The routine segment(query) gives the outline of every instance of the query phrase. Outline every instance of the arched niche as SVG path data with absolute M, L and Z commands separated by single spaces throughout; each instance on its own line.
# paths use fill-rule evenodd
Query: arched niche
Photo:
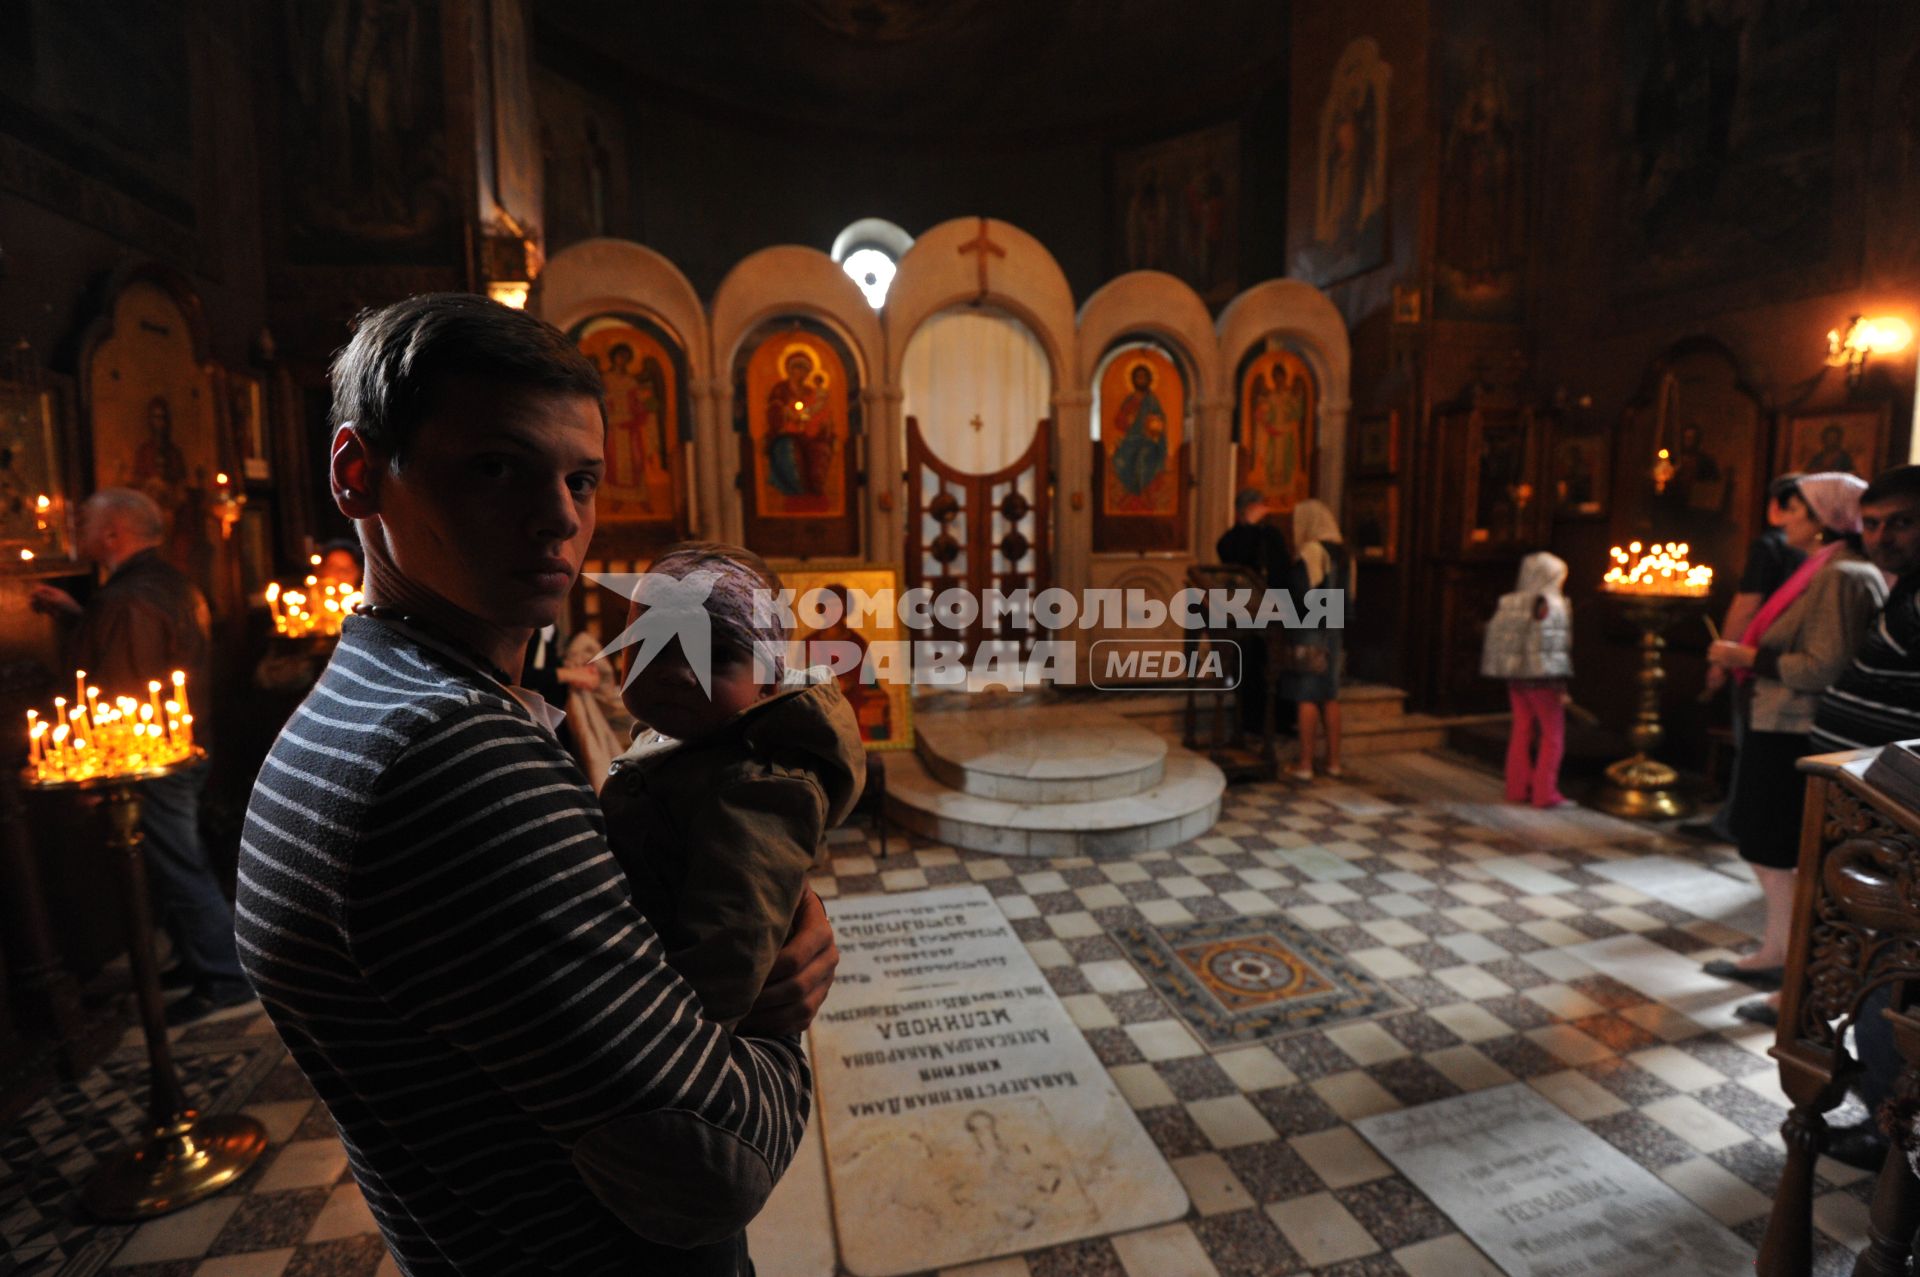
M 1007 222 L 973 216 L 943 222 L 921 235 L 902 258 L 882 314 L 889 336 L 889 383 L 898 384 L 900 359 L 914 331 L 932 315 L 962 304 L 987 304 L 1009 312 L 1032 330 L 1047 351 L 1056 388 L 1075 384 L 1076 327 L 1071 289 L 1057 262 L 1037 239 Z
M 1186 357 L 1193 375 L 1189 391 L 1197 401 L 1222 396 L 1217 339 L 1211 312 L 1187 283 L 1171 275 L 1156 271 L 1134 271 L 1111 280 L 1088 297 L 1078 316 L 1078 342 L 1081 360 L 1077 382 L 1091 388 L 1097 367 L 1117 340 L 1137 334 L 1157 336 Z
M 817 324 L 829 331 L 851 361 L 852 379 L 859 388 L 852 409 L 862 423 L 858 442 L 863 472 L 886 473 L 875 457 L 871 423 L 885 418 L 884 393 L 876 383 L 876 373 L 885 366 L 885 335 L 879 315 L 869 305 L 859 287 L 830 256 L 807 246 L 781 245 L 758 251 L 738 263 L 721 282 L 710 307 L 718 436 L 705 448 L 718 458 L 724 476 L 748 472 L 747 459 L 740 451 L 743 442 L 735 427 L 743 405 L 734 402 L 739 378 L 733 374 L 747 341 L 773 324 L 796 320 Z M 729 498 L 717 510 L 718 536 L 748 544 L 742 502 Z M 868 529 L 877 526 L 874 485 L 870 484 L 857 495 L 865 507 L 861 521 Z M 866 545 L 865 557 L 891 558 L 887 548 Z M 859 546 L 844 553 L 863 553 Z
M 688 505 L 681 524 L 687 533 L 706 536 L 716 531 L 727 497 L 711 442 L 715 432 L 715 391 L 710 331 L 706 311 L 693 287 L 673 263 L 652 249 L 623 239 L 595 238 L 569 246 L 549 260 L 530 294 L 529 309 L 567 333 L 604 316 L 631 316 L 657 328 L 683 357 L 690 415 L 689 444 L 682 445 L 690 457 L 687 474 Z M 634 557 L 622 549 L 623 563 Z
M 1249 355 L 1275 341 L 1297 354 L 1312 374 L 1316 390 L 1313 493 L 1341 515 L 1348 417 L 1350 408 L 1350 347 L 1345 322 L 1332 302 L 1315 287 L 1298 280 L 1273 280 L 1254 286 L 1234 299 L 1215 322 L 1222 370 L 1237 378 Z M 1204 525 L 1225 528 L 1231 520 L 1233 471 L 1231 459 L 1222 473 L 1209 472 L 1204 480 L 1200 504 Z M 1229 427 L 1232 420 L 1232 405 L 1241 390 L 1237 383 L 1224 386 Z

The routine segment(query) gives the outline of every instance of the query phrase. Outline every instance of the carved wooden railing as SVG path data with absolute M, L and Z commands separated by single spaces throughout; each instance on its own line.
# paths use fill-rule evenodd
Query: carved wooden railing
M 1870 753 L 1820 755 L 1800 763 L 1810 777 L 1796 886 L 1795 914 L 1774 1057 L 1779 1061 L 1782 1086 L 1793 1106 L 1782 1128 L 1787 1158 L 1756 1266 L 1760 1277 L 1801 1277 L 1812 1270 L 1814 1168 L 1828 1129 L 1825 1114 L 1840 1104 L 1861 1066 L 1845 1046 L 1847 1032 L 1872 994 L 1885 990 L 1894 1044 L 1905 1067 L 1875 1119 L 1893 1142 L 1880 1174 L 1870 1212 L 1869 1243 L 1852 1269 L 1856 1277 L 1895 1277 L 1906 1274 L 1920 1217 L 1920 1185 L 1908 1156 L 1916 1148 L 1915 1117 L 1920 1111 L 1920 815 L 1865 782 L 1857 772 Z

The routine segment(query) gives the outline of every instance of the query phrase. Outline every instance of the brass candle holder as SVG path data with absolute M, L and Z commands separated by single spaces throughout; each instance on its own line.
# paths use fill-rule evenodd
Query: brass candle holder
M 1601 810 L 1626 818 L 1648 820 L 1682 818 L 1692 811 L 1692 802 L 1679 790 L 1676 770 L 1651 756 L 1664 737 L 1660 698 L 1666 675 L 1663 663 L 1664 635 L 1678 618 L 1704 606 L 1712 581 L 1712 569 L 1688 563 L 1686 543 L 1670 543 L 1644 548 L 1637 541 L 1629 547 L 1612 549 L 1613 563 L 1602 582 L 1603 591 L 1621 597 L 1623 616 L 1640 630 L 1641 669 L 1638 674 L 1639 704 L 1628 736 L 1635 753 L 1606 767 L 1605 780 L 1590 801 Z
M 140 782 L 167 777 L 205 763 L 205 751 L 191 744 L 191 715 L 185 711 L 184 679 L 175 677 L 177 714 L 187 721 L 156 729 L 149 716 L 137 727 L 114 720 L 79 676 L 83 701 L 93 713 L 67 716 L 58 750 L 48 744 L 45 721 L 29 728 L 33 759 L 22 779 L 27 790 L 79 792 L 93 799 L 106 817 L 106 845 L 120 869 L 129 962 L 150 1064 L 149 1130 L 147 1136 L 107 1158 L 82 1193 L 83 1206 L 96 1218 L 111 1221 L 145 1219 L 175 1211 L 221 1191 L 245 1173 L 267 1148 L 264 1127 L 246 1115 L 204 1115 L 189 1105 L 172 1058 L 159 976 L 153 957 L 154 930 L 142 842 Z M 76 745 L 66 736 L 76 726 L 90 734 Z

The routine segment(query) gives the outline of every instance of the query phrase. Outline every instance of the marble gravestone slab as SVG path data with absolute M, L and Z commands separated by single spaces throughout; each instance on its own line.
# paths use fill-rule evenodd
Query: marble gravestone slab
M 812 1028 L 812 1052 L 841 1262 L 857 1277 L 893 1277 L 1168 1222 L 1189 1209 L 1185 1191 L 985 888 L 966 886 L 826 902 L 843 956 L 831 995 Z
M 1522 1277 L 1750 1277 L 1755 1260 L 1752 1248 L 1677 1192 L 1527 1086 L 1518 1083 L 1356 1121 L 1355 1127 L 1508 1275 Z

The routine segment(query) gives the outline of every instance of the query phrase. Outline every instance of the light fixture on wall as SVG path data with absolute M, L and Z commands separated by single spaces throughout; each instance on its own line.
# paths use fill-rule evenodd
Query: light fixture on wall
M 1864 318 L 1854 314 L 1844 330 L 1829 330 L 1827 366 L 1846 369 L 1848 388 L 1856 387 L 1863 376 L 1866 363 L 1871 356 L 1885 356 L 1900 353 L 1908 348 L 1913 338 L 1912 326 L 1905 320 L 1897 317 Z
M 532 283 L 544 261 L 539 241 L 527 235 L 493 234 L 485 236 L 481 245 L 481 268 L 486 281 L 487 295 L 496 302 L 515 309 L 524 309 L 528 303 Z

